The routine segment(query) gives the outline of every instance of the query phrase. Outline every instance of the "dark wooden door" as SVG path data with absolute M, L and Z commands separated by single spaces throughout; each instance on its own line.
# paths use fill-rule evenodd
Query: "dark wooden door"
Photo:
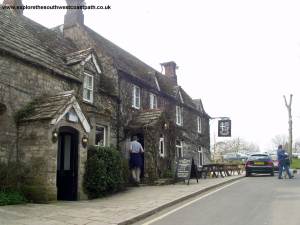
M 58 142 L 58 150 L 57 173 L 57 200 L 77 200 L 77 195 L 78 173 L 78 133 L 74 130 L 65 128 L 60 132 Z

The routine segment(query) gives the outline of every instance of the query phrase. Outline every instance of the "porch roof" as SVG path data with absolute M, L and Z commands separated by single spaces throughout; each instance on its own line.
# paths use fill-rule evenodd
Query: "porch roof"
M 74 95 L 73 96 L 73 91 L 65 91 L 67 92 L 62 92 L 52 96 L 44 96 L 37 99 L 25 106 L 24 109 L 20 111 L 22 118 L 19 118 L 21 122 L 31 121 L 44 120 L 51 120 L 50 124 L 55 125 L 73 108 L 86 132 L 90 132 L 90 126 L 81 109 Z
M 163 111 L 160 110 L 159 109 L 155 110 L 149 110 L 140 112 L 136 117 L 132 119 L 128 126 L 128 128 L 141 128 L 145 126 L 153 126 L 157 123 L 163 112 Z

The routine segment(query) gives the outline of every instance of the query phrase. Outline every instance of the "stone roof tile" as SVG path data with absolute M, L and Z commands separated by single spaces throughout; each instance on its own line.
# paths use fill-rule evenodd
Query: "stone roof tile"
M 50 30 L 22 15 L 15 15 L 8 10 L 0 9 L 0 50 L 10 53 L 22 59 L 49 69 L 60 75 L 64 76 L 77 81 L 80 81 L 71 69 L 66 66 L 64 57 L 66 53 L 78 51 L 77 49 L 71 41 L 59 37 L 56 32 Z

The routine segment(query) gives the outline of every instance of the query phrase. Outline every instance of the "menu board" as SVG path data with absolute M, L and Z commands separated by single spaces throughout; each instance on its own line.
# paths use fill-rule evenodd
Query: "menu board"
M 192 163 L 192 159 L 185 158 L 182 158 L 178 159 L 176 174 L 177 179 L 181 179 L 188 180 L 190 178 Z

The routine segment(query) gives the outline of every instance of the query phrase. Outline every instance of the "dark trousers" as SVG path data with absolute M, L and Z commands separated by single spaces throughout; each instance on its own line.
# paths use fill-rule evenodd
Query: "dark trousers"
M 293 176 L 290 174 L 289 165 L 286 163 L 282 162 L 280 163 L 279 164 L 279 171 L 278 178 L 281 178 L 282 177 L 282 173 L 284 169 L 285 170 L 289 177 L 290 178 Z

